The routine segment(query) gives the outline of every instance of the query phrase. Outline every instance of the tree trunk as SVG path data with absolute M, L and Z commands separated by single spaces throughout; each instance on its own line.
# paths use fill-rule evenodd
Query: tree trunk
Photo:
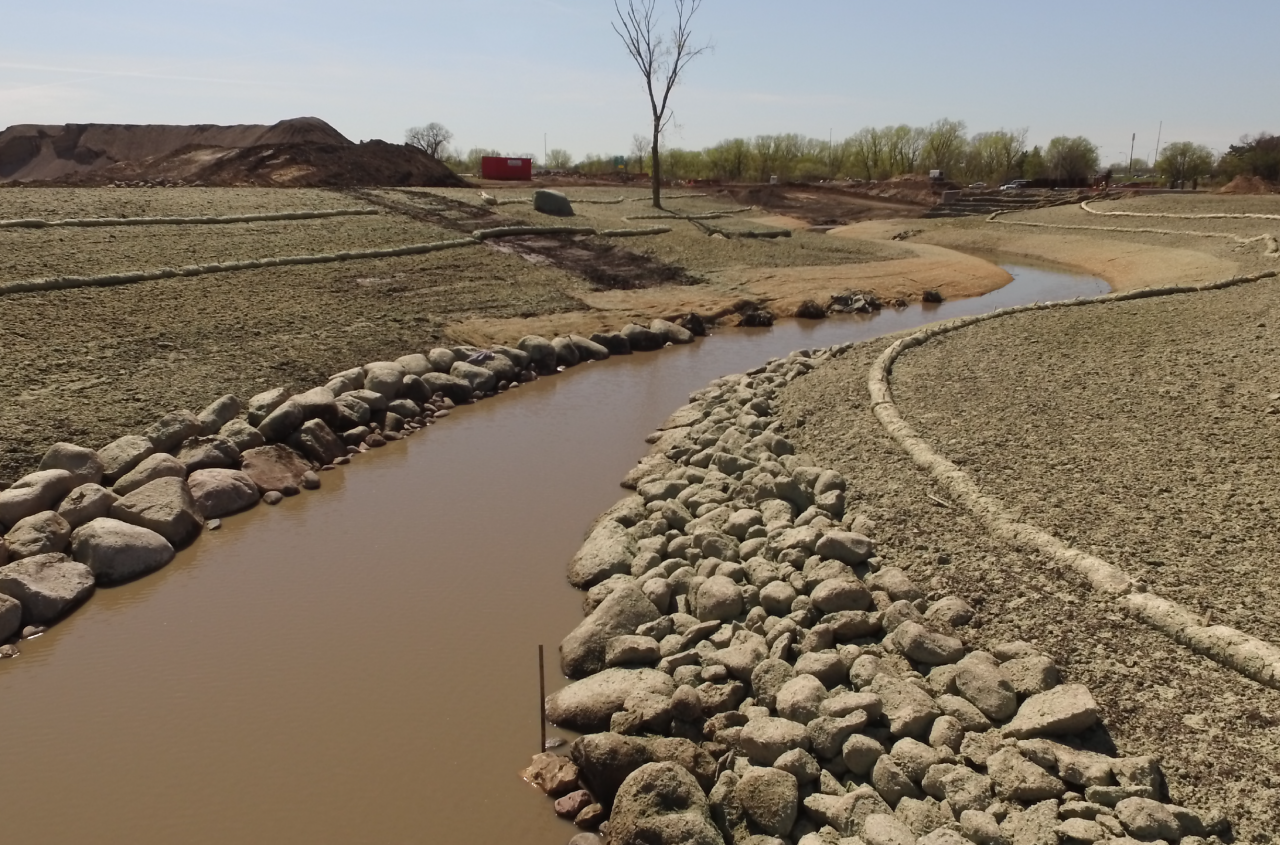
M 660 133 L 656 120 L 655 122 L 652 145 L 652 204 L 655 209 L 661 209 L 661 170 L 659 154 L 659 141 Z

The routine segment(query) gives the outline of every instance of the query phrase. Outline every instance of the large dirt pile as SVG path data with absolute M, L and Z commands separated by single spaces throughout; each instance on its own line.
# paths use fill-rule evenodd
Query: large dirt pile
M 465 184 L 437 159 L 415 148 L 378 141 L 355 144 L 319 118 L 304 117 L 282 121 L 273 125 L 199 126 L 151 125 L 71 124 L 60 126 L 17 125 L 0 132 L 0 181 L 93 185 L 122 181 L 136 181 L 216 185 L 305 186 L 387 185 L 443 186 Z
M 1269 194 L 1275 192 L 1275 187 L 1259 177 L 1247 175 L 1238 175 L 1222 188 L 1218 193 L 1231 194 Z

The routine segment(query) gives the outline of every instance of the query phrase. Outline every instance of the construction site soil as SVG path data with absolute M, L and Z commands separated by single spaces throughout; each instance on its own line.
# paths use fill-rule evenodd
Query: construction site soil
M 0 183 L 37 183 L 92 186 L 126 182 L 228 186 L 328 187 L 359 185 L 459 186 L 467 183 L 422 149 L 375 140 L 355 144 L 318 118 L 295 118 L 272 125 L 200 126 L 79 124 L 60 126 L 17 125 L 0 132 Z

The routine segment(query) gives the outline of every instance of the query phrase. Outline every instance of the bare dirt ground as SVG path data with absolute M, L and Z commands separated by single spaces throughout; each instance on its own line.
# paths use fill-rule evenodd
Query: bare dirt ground
M 1030 522 L 1147 580 L 1153 590 L 1205 613 L 1209 620 L 1280 642 L 1280 615 L 1275 607 L 1280 549 L 1274 530 L 1280 450 L 1280 282 L 1266 281 L 1217 292 L 1026 314 L 965 328 L 906 353 L 895 367 L 893 386 L 899 410 L 922 436 Z M 1127 753 L 1157 753 L 1163 758 L 1171 796 L 1192 806 L 1221 808 L 1233 818 L 1239 842 L 1274 843 L 1280 824 L 1280 696 L 1124 617 L 1071 573 L 997 543 L 965 512 L 933 502 L 944 495 L 883 432 L 867 405 L 864 380 L 871 362 L 888 342 L 880 340 L 798 381 L 783 398 L 784 418 L 796 445 L 859 480 L 854 506 L 873 520 L 885 554 L 940 591 L 955 591 L 983 609 L 976 645 L 1021 637 L 1052 654 L 1077 679 L 1094 688 L 1116 746 Z M 1073 233 L 1064 247 L 1050 230 L 1032 235 L 977 221 L 902 221 L 927 232 L 911 239 L 1017 252 L 1079 266 L 1138 247 L 1145 260 L 1107 262 L 1118 288 L 1185 279 L 1202 281 L 1276 266 L 1257 245 L 1238 249 L 1226 241 L 1185 236 Z M 1275 222 L 1102 218 L 1066 206 L 1017 216 L 1092 224 L 1231 231 L 1246 236 L 1276 229 Z M 1163 213 L 1280 213 L 1280 198 L 1196 197 L 1128 199 L 1111 207 Z
M 32 470 L 49 444 L 64 439 L 97 446 L 149 424 L 164 408 L 199 408 L 228 391 L 246 397 L 274 386 L 307 387 L 352 364 L 398 356 L 444 342 L 514 341 L 525 334 L 615 329 L 632 319 L 727 311 L 748 300 L 780 308 L 769 273 L 820 268 L 819 277 L 798 280 L 785 290 L 788 301 L 827 296 L 860 285 L 867 268 L 894 265 L 916 270 L 918 248 L 881 241 L 836 240 L 805 232 L 781 241 L 713 238 L 686 220 L 626 221 L 623 217 L 649 213 L 645 189 L 587 188 L 587 198 L 628 198 L 618 205 L 581 204 L 579 217 L 564 221 L 535 213 L 527 203 L 486 208 L 473 188 L 424 192 L 384 189 L 363 194 L 312 189 L 114 188 L 8 188 L 0 190 L 0 219 L 226 215 L 370 206 L 370 197 L 400 203 L 377 216 L 196 226 L 0 229 L 0 281 L 64 275 L 93 274 L 249 258 L 322 253 L 439 241 L 503 222 L 634 227 L 668 223 L 674 232 L 651 240 L 572 237 L 518 239 L 423 256 L 265 269 L 103 288 L 8 295 L 0 306 L 0 389 L 9 400 L 0 409 L 0 484 Z M 684 214 L 733 209 L 736 203 L 709 197 L 670 201 Z M 986 290 L 1007 280 L 999 269 L 973 259 L 968 274 Z M 532 197 L 526 186 L 509 196 Z M 748 270 L 764 276 L 741 281 Z M 911 283 L 893 288 L 911 294 Z

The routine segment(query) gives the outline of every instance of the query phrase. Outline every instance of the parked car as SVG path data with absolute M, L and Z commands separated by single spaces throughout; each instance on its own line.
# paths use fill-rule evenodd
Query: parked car
M 1027 189 L 1031 182 L 1031 180 L 1024 180 L 1014 180 L 1000 187 L 1000 191 L 1011 191 Z
M 984 182 L 976 182 L 969 185 L 968 188 L 978 190 L 987 188 L 987 184 Z

